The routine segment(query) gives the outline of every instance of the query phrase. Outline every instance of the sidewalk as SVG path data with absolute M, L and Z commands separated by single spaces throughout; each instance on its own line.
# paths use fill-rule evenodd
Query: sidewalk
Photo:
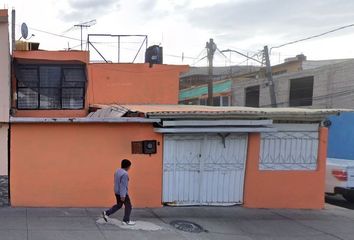
M 328 205 L 326 209 L 321 211 L 303 210 L 279 210 L 257 209 L 247 209 L 240 207 L 190 207 L 176 208 L 166 207 L 158 209 L 133 209 L 133 218 L 138 221 L 138 224 L 147 223 L 160 229 L 152 231 L 137 230 L 124 228 L 120 225 L 102 224 L 96 222 L 102 209 L 68 208 L 0 208 L 0 240 L 7 240 L 27 239 L 32 240 L 80 240 L 109 240 L 120 239 L 173 240 L 181 239 L 186 240 L 202 239 L 243 240 L 288 239 L 292 240 L 299 239 L 307 239 L 326 240 L 335 239 L 350 240 L 354 239 L 354 211 Z M 172 220 L 187 220 L 199 224 L 207 231 L 199 233 L 191 233 L 178 230 L 169 224 Z M 122 211 L 113 217 L 120 220 L 122 216 Z

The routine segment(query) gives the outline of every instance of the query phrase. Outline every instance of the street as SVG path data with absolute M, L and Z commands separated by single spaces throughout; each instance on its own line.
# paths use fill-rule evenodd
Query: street
M 34 240 L 62 240 L 66 239 L 75 240 L 83 239 L 90 240 L 139 239 L 231 239 L 249 240 L 282 239 L 321 239 L 328 240 L 333 239 L 352 240 L 354 235 L 354 211 L 327 204 L 325 209 L 320 211 L 314 210 L 281 210 L 259 209 L 248 209 L 241 207 L 166 207 L 155 209 L 133 209 L 133 219 L 137 221 L 138 228 L 122 226 L 119 221 L 122 217 L 122 211 L 112 217 L 109 223 L 104 223 L 99 217 L 101 209 L 93 208 L 0 208 L 0 240 L 9 240 L 25 239 Z M 197 224 L 203 229 L 198 233 L 187 232 L 174 228 L 178 225 L 169 225 L 176 220 L 182 220 Z M 188 231 L 194 231 L 190 227 Z

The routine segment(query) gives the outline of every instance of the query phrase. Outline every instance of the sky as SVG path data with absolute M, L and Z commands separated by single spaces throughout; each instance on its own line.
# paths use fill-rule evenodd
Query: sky
M 40 42 L 40 48 L 49 50 L 80 49 L 80 29 L 71 27 L 76 24 L 96 19 L 96 25 L 84 30 L 84 49 L 87 49 L 86 39 L 87 33 L 104 34 L 135 34 L 148 35 L 148 45 L 158 44 L 164 47 L 164 63 L 173 64 L 188 64 L 194 66 L 207 66 L 205 44 L 212 37 L 219 50 L 233 49 L 256 58 L 261 56 L 256 54 L 267 44 L 270 48 L 284 43 L 324 32 L 346 25 L 354 23 L 354 1 L 350 0 L 202 0 L 49 0 L 0 0 L 0 7 L 14 8 L 16 12 L 16 39 L 21 38 L 20 25 L 24 22 L 28 25 L 29 35 L 34 34 L 30 41 Z M 271 50 L 271 64 L 277 64 L 283 62 L 287 58 L 303 53 L 310 60 L 344 58 L 354 58 L 354 26 L 322 37 Z M 109 60 L 118 61 L 117 38 L 112 37 L 92 38 L 93 45 Z M 143 40 L 140 36 L 121 39 L 121 52 L 120 61 L 125 62 L 132 62 Z M 218 66 L 226 66 L 238 64 L 256 65 L 256 62 L 248 61 L 243 57 L 234 53 L 227 53 L 223 54 L 216 52 L 214 64 Z M 91 47 L 90 51 L 92 60 L 103 61 Z M 143 62 L 143 51 L 136 57 L 136 62 Z M 57 34 L 65 37 L 59 37 L 52 34 Z

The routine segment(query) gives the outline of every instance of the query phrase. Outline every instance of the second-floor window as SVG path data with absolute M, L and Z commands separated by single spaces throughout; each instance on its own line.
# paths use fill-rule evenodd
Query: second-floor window
M 259 107 L 260 93 L 260 86 L 258 85 L 256 86 L 252 86 L 245 88 L 245 106 L 248 107 Z
M 313 91 L 314 79 L 313 75 L 308 77 L 300 78 L 290 80 L 290 87 L 289 102 L 289 106 L 293 107 L 300 106 L 310 106 L 312 105 L 313 97 Z
M 16 64 L 17 98 L 17 109 L 84 109 L 85 92 L 86 80 L 85 65 L 76 64 L 50 64 L 46 65 L 38 64 Z

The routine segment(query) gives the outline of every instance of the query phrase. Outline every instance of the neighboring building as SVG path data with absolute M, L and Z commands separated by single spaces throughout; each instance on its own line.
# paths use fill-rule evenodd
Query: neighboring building
M 188 72 L 181 74 L 179 86 L 180 90 L 179 103 L 182 104 L 207 105 L 207 85 L 209 77 L 208 74 L 208 67 L 191 67 Z M 231 77 L 241 75 L 252 73 L 260 69 L 258 67 L 250 66 L 232 66 L 228 67 L 213 67 L 213 80 L 214 84 L 213 101 L 213 106 L 231 106 Z
M 0 9 L 0 14 L 0 206 L 8 204 L 8 177 L 9 173 L 8 158 L 8 137 L 10 100 L 10 54 L 8 24 L 8 11 Z
M 180 89 L 186 89 L 206 84 L 209 78 L 208 71 L 208 67 L 189 67 L 189 71 L 182 73 L 180 77 L 179 84 Z M 229 66 L 227 67 L 213 67 L 213 81 L 218 81 L 227 79 L 233 76 L 247 73 L 256 71 L 260 68 L 252 66 Z
M 213 106 L 228 106 L 235 105 L 235 100 L 233 100 L 233 85 L 229 82 L 251 81 L 251 79 L 265 79 L 265 67 L 245 66 L 232 66 L 230 67 L 214 67 L 213 70 L 215 73 L 213 78 L 214 80 L 214 93 L 213 91 L 214 99 Z M 181 75 L 180 80 L 180 96 L 179 100 L 180 104 L 184 104 L 207 105 L 207 93 L 208 71 L 208 67 L 191 67 L 189 71 Z M 306 57 L 302 54 L 292 58 L 286 59 L 284 63 L 272 67 L 272 71 L 274 76 L 302 71 L 304 66 L 304 62 L 306 62 Z M 245 99 L 246 106 L 253 107 L 258 107 L 259 103 L 255 100 L 259 94 L 260 90 L 260 86 L 251 86 L 245 90 L 248 93 Z
M 207 105 L 208 91 L 208 86 L 205 84 L 199 86 L 193 87 L 180 90 L 179 95 L 179 103 L 187 105 Z M 232 82 L 229 78 L 225 80 L 217 81 L 213 83 L 213 106 L 231 106 L 231 90 Z
M 324 108 L 353 108 L 354 104 L 354 100 L 351 96 L 354 91 L 354 85 L 351 83 L 354 79 L 354 59 L 341 59 L 339 60 L 309 61 L 306 60 L 299 62 L 298 70 L 293 72 L 287 71 L 281 74 L 273 75 L 277 104 L 278 107 L 301 107 Z M 271 106 L 268 80 L 263 77 L 248 79 L 234 79 L 232 89 L 232 93 L 233 105 L 241 106 L 262 107 L 267 107 Z M 280 65 L 272 67 L 275 70 Z M 282 65 L 285 66 L 287 62 Z

